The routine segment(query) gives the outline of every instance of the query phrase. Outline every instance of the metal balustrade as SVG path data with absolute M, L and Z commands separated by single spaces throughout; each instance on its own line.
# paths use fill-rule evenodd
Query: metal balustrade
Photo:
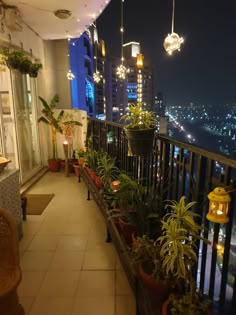
M 198 223 L 203 225 L 208 229 L 204 232 L 204 236 L 212 242 L 211 246 L 199 243 L 198 267 L 195 272 L 197 283 L 200 289 L 204 290 L 214 302 L 214 314 L 233 314 L 233 310 L 236 306 L 236 222 L 236 191 L 231 192 L 232 201 L 230 205 L 229 213 L 230 221 L 226 224 L 220 224 L 209 222 L 206 218 L 206 214 L 208 210 L 208 201 L 207 194 L 217 186 L 230 186 L 236 182 L 236 160 L 221 154 L 217 154 L 187 143 L 181 142 L 161 134 L 157 134 L 152 154 L 146 157 L 128 156 L 128 146 L 123 127 L 121 124 L 89 118 L 88 127 L 88 137 L 91 137 L 93 141 L 93 148 L 97 150 L 102 149 L 106 151 L 116 159 L 117 166 L 135 178 L 141 181 L 146 186 L 148 191 L 159 183 L 168 187 L 164 198 L 171 200 L 173 199 L 178 200 L 182 195 L 186 195 L 186 201 L 196 201 L 196 205 L 193 210 L 200 215 Z M 107 134 L 112 131 L 112 139 L 107 140 Z

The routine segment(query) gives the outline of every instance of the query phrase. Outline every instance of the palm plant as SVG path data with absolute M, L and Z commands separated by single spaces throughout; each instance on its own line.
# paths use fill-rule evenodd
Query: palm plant
M 39 100 L 40 100 L 43 106 L 42 112 L 43 116 L 39 117 L 38 122 L 42 122 L 50 126 L 51 132 L 52 153 L 52 159 L 54 160 L 58 158 L 57 142 L 56 138 L 57 132 L 62 133 L 63 133 L 63 130 L 60 124 L 64 114 L 64 110 L 60 111 L 57 117 L 55 117 L 54 110 L 59 102 L 59 97 L 56 93 L 48 104 L 45 99 L 40 96 L 39 95 Z

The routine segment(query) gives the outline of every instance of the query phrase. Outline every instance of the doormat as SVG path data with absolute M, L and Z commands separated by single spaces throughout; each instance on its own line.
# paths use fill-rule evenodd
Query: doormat
M 24 195 L 27 199 L 26 214 L 29 215 L 38 215 L 42 214 L 42 213 L 54 196 L 54 194 L 26 194 Z

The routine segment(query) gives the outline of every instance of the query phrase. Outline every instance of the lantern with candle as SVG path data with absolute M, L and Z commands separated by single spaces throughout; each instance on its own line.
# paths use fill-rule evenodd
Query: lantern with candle
M 221 223 L 223 224 L 229 222 L 228 212 L 229 204 L 231 200 L 231 198 L 228 192 L 222 187 L 216 187 L 213 191 L 208 194 L 209 204 L 209 210 L 206 217 L 209 221 L 216 223 Z

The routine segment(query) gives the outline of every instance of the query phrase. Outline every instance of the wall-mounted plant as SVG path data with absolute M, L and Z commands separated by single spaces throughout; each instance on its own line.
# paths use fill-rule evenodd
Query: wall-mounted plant
M 42 69 L 42 64 L 38 63 L 33 63 L 30 59 L 24 52 L 15 50 L 11 51 L 5 48 L 0 49 L 1 58 L 1 62 L 0 60 L 1 65 L 6 66 L 10 69 L 18 70 L 19 71 L 23 74 L 28 74 L 32 77 L 37 77 L 38 73 L 39 70 Z

